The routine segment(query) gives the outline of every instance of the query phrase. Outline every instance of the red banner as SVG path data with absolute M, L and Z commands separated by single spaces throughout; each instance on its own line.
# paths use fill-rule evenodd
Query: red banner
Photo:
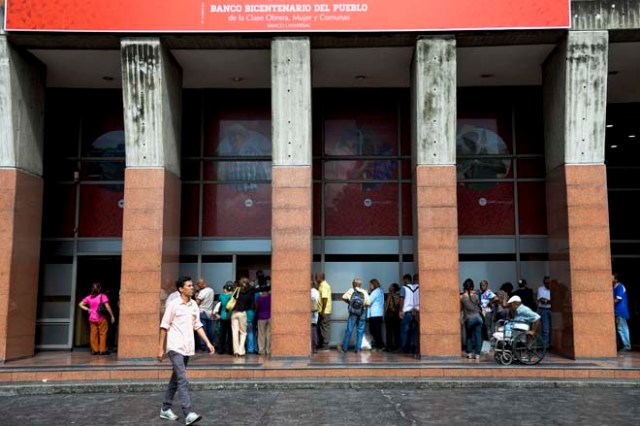
M 6 0 L 5 30 L 10 31 L 92 31 L 115 32 L 273 32 L 370 31 L 425 31 L 432 30 L 566 28 L 570 26 L 570 0 L 317 0 L 36 0 Z

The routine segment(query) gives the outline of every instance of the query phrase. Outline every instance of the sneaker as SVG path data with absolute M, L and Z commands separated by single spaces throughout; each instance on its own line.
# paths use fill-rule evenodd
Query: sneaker
M 185 419 L 185 423 L 186 425 L 190 425 L 196 423 L 203 417 L 194 412 L 190 412 Z
M 475 354 L 475 359 L 479 360 L 480 358 L 480 354 Z
M 471 353 L 467 353 L 467 357 L 468 359 L 472 359 L 473 358 L 473 354 Z
M 338 352 L 343 353 L 345 352 L 342 346 L 340 345 L 336 345 L 338 346 L 336 348 Z
M 160 414 L 160 418 L 162 419 L 175 421 L 178 420 L 178 416 L 177 415 L 173 413 L 171 409 L 163 410 L 161 408 Z

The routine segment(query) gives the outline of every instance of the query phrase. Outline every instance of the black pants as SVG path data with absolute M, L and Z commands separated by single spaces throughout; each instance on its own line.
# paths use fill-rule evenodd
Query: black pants
M 401 343 L 400 336 L 400 319 L 397 312 L 395 313 L 389 313 L 385 316 L 386 336 L 387 349 L 392 350 L 398 349 Z
M 384 345 L 382 337 L 382 323 L 383 319 L 380 315 L 380 317 L 369 317 L 369 328 L 373 338 L 372 348 L 377 349 L 383 349 Z
M 220 334 L 220 338 L 219 343 L 220 347 L 219 349 L 219 353 L 226 353 L 233 354 L 233 348 L 231 328 L 231 320 L 220 320 L 221 327 L 220 328 L 221 333 Z
M 331 321 L 331 317 L 329 313 L 324 316 L 320 315 L 319 316 L 317 327 L 318 335 L 318 349 L 326 349 L 329 347 L 331 335 L 330 331 Z

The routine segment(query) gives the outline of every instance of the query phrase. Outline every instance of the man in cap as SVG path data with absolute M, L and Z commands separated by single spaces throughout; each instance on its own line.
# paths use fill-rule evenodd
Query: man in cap
M 512 296 L 507 302 L 510 306 L 513 312 L 514 312 L 513 321 L 526 323 L 530 325 L 530 329 L 529 334 L 534 334 L 533 330 L 538 328 L 540 321 L 540 315 L 535 312 L 525 305 L 522 302 L 521 298 L 518 296 Z

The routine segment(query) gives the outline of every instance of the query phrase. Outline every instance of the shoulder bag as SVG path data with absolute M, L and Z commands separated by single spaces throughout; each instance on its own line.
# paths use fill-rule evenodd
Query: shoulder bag
M 233 294 L 232 296 L 227 303 L 226 306 L 227 311 L 232 311 L 235 307 L 239 293 L 239 289 L 236 289 Z

